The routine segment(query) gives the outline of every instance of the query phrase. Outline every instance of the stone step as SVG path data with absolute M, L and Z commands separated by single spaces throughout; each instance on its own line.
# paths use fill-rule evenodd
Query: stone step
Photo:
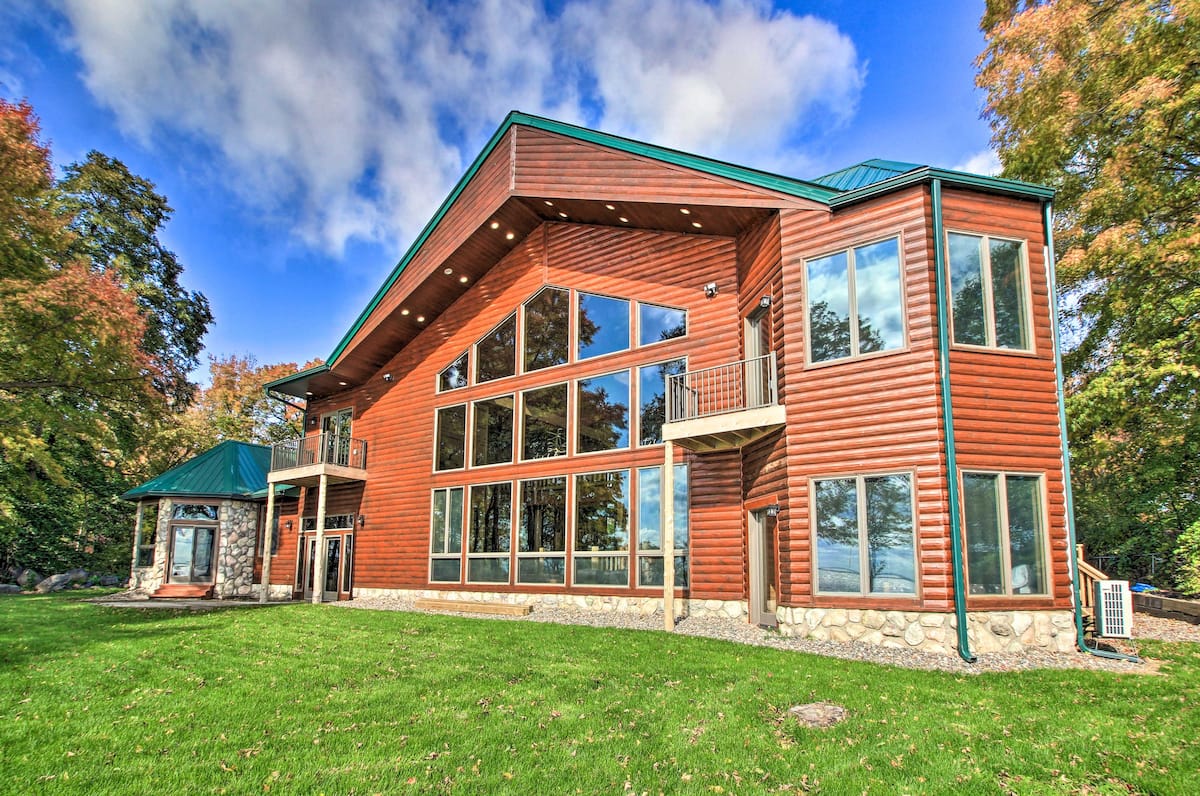
M 428 598 L 419 598 L 414 601 L 414 607 L 423 610 L 445 611 L 512 616 L 524 616 L 532 612 L 532 606 L 511 604 Z

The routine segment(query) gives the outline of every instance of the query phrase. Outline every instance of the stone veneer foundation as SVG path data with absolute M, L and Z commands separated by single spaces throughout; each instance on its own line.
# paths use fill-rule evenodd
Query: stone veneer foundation
M 887 647 L 913 649 L 950 654 L 957 654 L 957 619 L 956 614 L 828 608 L 780 607 L 777 612 L 781 634 L 833 641 L 858 641 Z M 1032 648 L 1067 653 L 1075 649 L 1075 625 L 1073 612 L 1067 611 L 1015 611 L 968 612 L 968 636 L 972 653 L 1017 652 Z
M 856 641 L 894 648 L 914 649 L 951 655 L 957 654 L 956 614 L 828 608 L 781 607 L 776 611 L 781 635 L 835 641 Z M 1032 648 L 1065 653 L 1075 649 L 1075 622 L 1071 611 L 993 611 L 968 613 L 968 635 L 973 653 L 1018 652 Z M 405 590 L 355 587 L 354 597 L 411 599 L 425 598 L 524 605 L 568 606 L 605 612 L 622 611 L 648 615 L 662 612 L 662 598 L 580 595 L 454 591 L 427 589 Z M 697 600 L 677 600 L 677 610 L 684 616 L 748 621 L 746 601 Z

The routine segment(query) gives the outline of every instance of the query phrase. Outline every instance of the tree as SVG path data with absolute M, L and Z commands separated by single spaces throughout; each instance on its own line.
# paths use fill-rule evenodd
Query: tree
M 95 272 L 113 274 L 117 282 L 134 296 L 146 324 L 139 346 L 160 365 L 153 385 L 175 405 L 186 406 L 194 388 L 187 376 L 199 362 L 203 336 L 213 319 L 207 299 L 198 292 L 189 292 L 178 283 L 183 270 L 176 257 L 157 237 L 173 212 L 165 197 L 157 193 L 152 182 L 131 173 L 122 162 L 92 150 L 83 162 L 69 165 L 56 189 L 56 198 L 72 233 L 68 254 L 89 263 Z
M 1006 177 L 1042 182 L 1057 189 L 1055 227 L 1061 300 L 1071 311 L 1064 321 L 1069 416 L 1080 538 L 1096 552 L 1125 553 L 1125 574 L 1141 574 L 1138 557 L 1174 552 L 1179 534 L 1200 518 L 1200 340 L 1200 2 L 1196 0 L 989 0 L 983 24 L 988 46 L 979 59 L 978 84 L 987 91 L 986 111 Z

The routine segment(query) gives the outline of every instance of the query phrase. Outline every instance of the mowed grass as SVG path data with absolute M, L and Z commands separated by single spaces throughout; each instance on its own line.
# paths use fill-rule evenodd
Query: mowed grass
M 741 793 L 813 791 L 827 793 L 1200 793 L 1199 645 L 1146 643 L 1142 651 L 1163 661 L 1159 676 L 1062 671 L 969 676 L 903 670 L 661 633 L 639 632 L 298 605 L 195 613 L 108 608 L 56 596 L 0 598 L 0 790 L 10 793 L 538 793 Z M 823 699 L 846 706 L 850 718 L 832 729 L 805 729 L 783 719 L 787 706 Z

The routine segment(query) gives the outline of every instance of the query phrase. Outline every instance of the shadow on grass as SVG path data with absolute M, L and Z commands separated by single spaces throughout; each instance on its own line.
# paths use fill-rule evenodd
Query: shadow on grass
M 14 670 L 42 659 L 51 659 L 68 654 L 82 654 L 92 645 L 120 643 L 124 641 L 157 639 L 214 629 L 223 623 L 219 611 L 170 608 L 137 608 L 91 603 L 96 594 L 75 592 L 68 595 L 12 595 L 0 599 L 0 672 Z M 255 606 L 269 610 L 287 606 Z

